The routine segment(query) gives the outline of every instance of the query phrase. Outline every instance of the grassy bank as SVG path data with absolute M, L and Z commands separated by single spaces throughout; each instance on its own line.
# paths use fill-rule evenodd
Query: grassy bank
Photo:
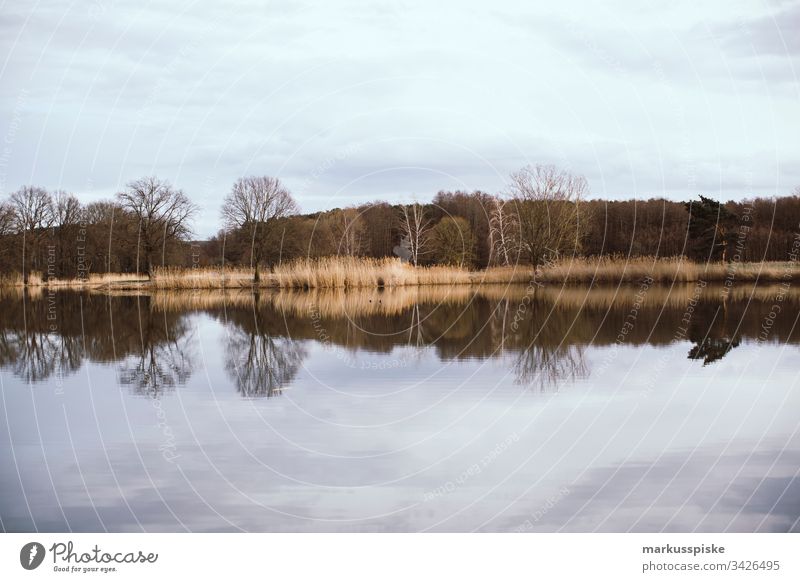
M 508 284 L 527 284 L 534 278 L 530 266 L 498 267 L 477 271 L 442 266 L 414 267 L 394 259 L 374 259 L 343 257 L 332 257 L 318 260 L 303 260 L 277 266 L 272 273 L 263 274 L 259 286 L 267 288 L 295 289 L 362 288 L 451 285 Z M 633 259 L 605 257 L 566 260 L 541 268 L 534 277 L 537 281 L 550 284 L 636 283 L 648 278 L 660 283 L 705 281 L 772 282 L 800 279 L 800 265 L 789 262 L 742 263 L 701 265 L 684 259 L 637 258 Z M 253 288 L 252 270 L 240 268 L 227 269 L 213 268 L 193 269 L 161 268 L 156 271 L 152 281 L 135 274 L 92 275 L 87 279 L 50 279 L 46 283 L 38 273 L 31 273 L 28 284 L 32 287 L 134 289 L 138 288 L 173 289 L 224 289 Z M 22 287 L 22 276 L 11 274 L 0 277 L 0 285 Z

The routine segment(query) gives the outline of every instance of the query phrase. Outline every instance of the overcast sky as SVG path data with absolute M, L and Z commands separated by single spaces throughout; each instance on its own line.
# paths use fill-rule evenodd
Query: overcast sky
M 185 190 L 203 209 L 195 229 L 203 237 L 217 230 L 220 201 L 236 177 L 254 174 L 278 175 L 290 188 L 305 212 L 381 199 L 428 200 L 440 189 L 503 191 L 508 174 L 526 164 L 553 163 L 587 177 L 595 198 L 689 197 L 701 192 L 723 199 L 789 194 L 800 182 L 800 1 L 569 1 L 529 3 L 498 0 L 479 2 L 335 1 L 308 3 L 291 1 L 222 3 L 209 1 L 161 2 L 101 0 L 70 2 L 11 1 L 0 7 L 0 191 L 4 195 L 27 183 L 73 191 L 84 201 L 111 196 L 132 178 L 155 173 Z

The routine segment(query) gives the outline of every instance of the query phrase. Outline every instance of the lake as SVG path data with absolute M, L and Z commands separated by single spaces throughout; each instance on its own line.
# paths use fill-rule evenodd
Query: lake
M 719 287 L 683 282 L 672 286 L 629 286 L 601 288 L 508 286 L 403 288 L 364 291 L 96 293 L 0 290 L 0 440 L 0 524 L 5 531 L 791 531 L 800 530 L 800 407 L 799 292 L 789 285 Z

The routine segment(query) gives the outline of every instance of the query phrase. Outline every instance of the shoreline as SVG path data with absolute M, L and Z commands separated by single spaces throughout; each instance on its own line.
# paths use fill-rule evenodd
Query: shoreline
M 585 285 L 608 284 L 636 284 L 649 280 L 653 283 L 685 283 L 701 281 L 734 284 L 738 282 L 757 283 L 774 283 L 800 280 L 800 264 L 792 261 L 775 261 L 756 263 L 716 263 L 701 265 L 687 259 L 642 257 L 628 260 L 620 258 L 578 258 L 547 265 L 536 273 L 527 265 L 496 267 L 475 271 L 447 266 L 415 267 L 395 259 L 371 259 L 347 257 L 320 258 L 276 266 L 272 272 L 264 272 L 258 284 L 254 284 L 252 270 L 240 268 L 158 268 L 151 280 L 144 275 L 119 273 L 91 275 L 85 279 L 51 279 L 45 282 L 38 273 L 31 273 L 27 287 L 46 289 L 122 290 L 283 289 L 325 289 L 412 287 L 418 286 L 502 284 L 506 285 L 543 284 Z M 25 288 L 20 274 L 0 277 L 0 288 Z

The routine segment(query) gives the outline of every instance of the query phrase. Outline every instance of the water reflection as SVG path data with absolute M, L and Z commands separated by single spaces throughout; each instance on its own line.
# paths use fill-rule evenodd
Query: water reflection
M 186 382 L 191 374 L 193 341 L 190 313 L 154 309 L 152 298 L 145 296 L 111 296 L 66 292 L 34 294 L 4 291 L 0 296 L 0 364 L 16 376 L 28 382 L 43 382 L 55 376 L 63 378 L 77 372 L 85 362 L 118 364 L 120 383 L 130 387 L 137 393 L 155 396 L 166 390 Z
M 64 296 L 58 296 L 49 304 L 28 294 L 13 294 L 7 301 L 2 301 L 2 326 L 0 326 L 0 366 L 11 369 L 14 375 L 30 382 L 44 381 L 56 373 L 65 374 L 71 373 L 80 368 L 83 358 L 83 352 L 80 335 L 72 333 L 59 333 L 59 329 L 52 317 L 48 318 L 53 309 L 61 309 L 69 299 Z
M 251 311 L 239 309 L 227 312 L 226 320 L 229 324 L 226 334 L 225 345 L 225 368 L 240 394 L 245 397 L 269 397 L 279 395 L 296 375 L 306 355 L 305 349 L 296 341 L 288 337 L 280 337 L 271 330 L 276 330 L 277 322 L 268 320 L 276 314 L 271 311 L 259 309 Z
M 667 345 L 679 339 L 675 332 L 686 325 L 686 305 L 694 304 L 686 338 L 693 343 L 687 358 L 709 364 L 729 355 L 743 340 L 755 339 L 761 332 L 777 289 L 770 287 L 739 287 L 724 300 L 721 290 L 708 286 L 696 303 L 692 285 L 651 288 L 644 298 L 633 288 L 543 288 L 532 291 L 522 287 L 440 287 L 353 291 L 246 293 L 241 292 L 157 293 L 150 295 L 104 295 L 65 292 L 33 295 L 7 291 L 0 295 L 0 365 L 27 382 L 42 382 L 56 374 L 67 375 L 76 372 L 87 359 L 93 362 L 117 362 L 120 382 L 139 394 L 155 396 L 186 383 L 192 374 L 196 339 L 193 330 L 196 315 L 208 316 L 224 324 L 225 369 L 242 397 L 278 395 L 293 380 L 307 357 L 307 342 L 355 352 L 388 353 L 399 347 L 431 350 L 443 361 L 512 356 L 511 368 L 519 384 L 541 390 L 556 390 L 561 381 L 585 377 L 592 373 L 584 358 L 584 347 L 618 344 L 623 330 L 626 345 Z M 797 342 L 790 317 L 770 321 L 770 342 Z M 786 309 L 799 304 L 797 292 L 785 296 Z M 635 326 L 630 323 L 635 306 Z
M 117 294 L 0 292 L 0 387 L 4 411 L 0 418 L 0 525 L 10 531 L 323 530 L 327 531 L 484 530 L 792 531 L 800 528 L 797 419 L 798 293 L 770 287 L 734 288 L 725 300 L 720 288 L 671 287 L 607 288 L 442 287 L 331 292 L 230 292 Z M 781 317 L 770 316 L 779 293 L 783 296 Z
M 726 301 L 716 303 L 708 301 L 704 301 L 697 304 L 693 316 L 688 335 L 689 339 L 695 344 L 689 352 L 689 359 L 702 361 L 706 365 L 721 359 L 733 349 L 740 345 L 740 334 L 737 328 L 738 321 L 732 321 Z
M 141 298 L 136 299 L 136 324 L 130 325 L 129 320 L 123 320 L 115 325 L 130 326 L 134 332 L 138 331 L 139 342 L 121 362 L 119 368 L 119 380 L 122 385 L 130 386 L 137 394 L 158 397 L 161 393 L 186 383 L 192 373 L 194 339 L 191 325 L 186 316 L 176 316 L 173 312 L 158 313 L 151 309 L 148 301 L 143 307 Z M 110 321 L 113 325 L 113 313 Z

